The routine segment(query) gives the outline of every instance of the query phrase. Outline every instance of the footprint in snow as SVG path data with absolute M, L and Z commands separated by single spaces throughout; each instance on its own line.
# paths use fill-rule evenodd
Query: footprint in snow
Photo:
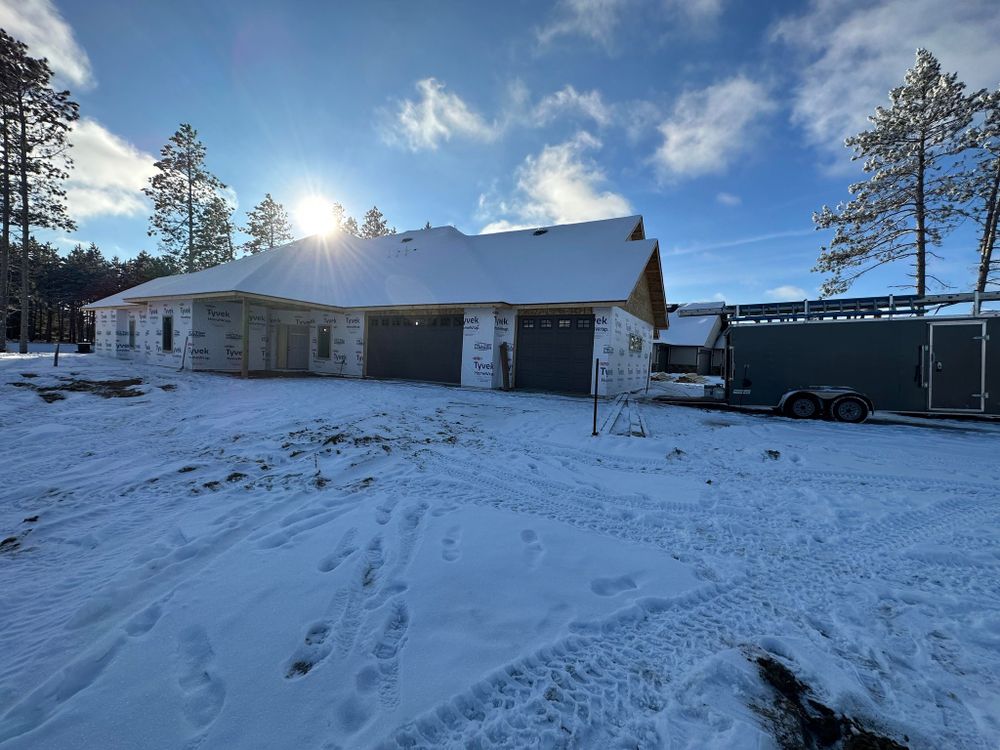
M 458 526 L 450 527 L 442 540 L 442 558 L 447 562 L 455 562 L 460 558 L 461 554 L 460 546 L 461 530 Z
M 524 545 L 524 557 L 526 562 L 530 568 L 536 568 L 540 560 L 544 553 L 544 548 L 541 543 L 536 532 L 530 529 L 526 529 L 521 532 L 521 538 Z
M 392 513 L 398 502 L 398 499 L 390 499 L 376 507 L 376 520 L 378 524 L 383 525 L 387 524 L 391 518 Z
M 180 659 L 178 682 L 183 695 L 183 711 L 186 718 L 195 728 L 204 730 L 215 720 L 222 708 L 226 694 L 224 684 L 217 676 L 213 667 L 214 653 L 205 630 L 202 626 L 191 626 L 180 632 L 178 648 Z
M 624 576 L 594 579 L 590 584 L 592 592 L 599 596 L 612 597 L 624 591 L 638 589 L 637 585 L 632 577 L 625 575 Z

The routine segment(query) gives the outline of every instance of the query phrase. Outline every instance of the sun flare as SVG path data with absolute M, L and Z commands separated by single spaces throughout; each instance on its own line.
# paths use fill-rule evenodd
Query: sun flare
M 327 234 L 337 229 L 332 202 L 320 195 L 309 195 L 301 200 L 294 210 L 295 220 L 306 236 L 318 234 Z

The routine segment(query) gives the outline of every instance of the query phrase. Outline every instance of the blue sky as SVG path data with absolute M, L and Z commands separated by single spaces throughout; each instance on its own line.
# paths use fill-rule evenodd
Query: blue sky
M 108 0 L 0 0 L 0 24 L 50 59 L 62 82 L 75 92 L 83 119 L 74 132 L 76 171 L 70 187 L 70 207 L 80 226 L 75 234 L 55 238 L 66 249 L 74 240 L 97 242 L 107 253 L 127 257 L 157 245 L 146 233 L 149 206 L 140 191 L 161 146 L 181 122 L 193 123 L 207 147 L 209 167 L 233 189 L 238 222 L 267 191 L 292 210 L 311 194 L 342 202 L 356 217 L 375 202 L 398 229 L 451 223 L 466 233 L 642 213 L 649 236 L 660 238 L 668 297 L 673 301 L 724 298 L 732 303 L 816 295 L 822 277 L 810 272 L 824 238 L 812 230 L 811 211 L 846 198 L 846 186 L 859 175 L 841 141 L 864 126 L 866 116 L 902 78 L 917 46 L 927 46 L 972 86 L 995 86 L 1000 78 L 1000 7 L 995 2 L 918 0 L 739 3 L 734 0 L 556 0 L 552 2 L 277 2 L 216 0 L 126 3 Z M 933 270 L 959 288 L 970 285 L 975 243 L 969 227 L 954 234 Z M 854 286 L 852 294 L 877 294 L 907 280 L 902 266 L 872 275 Z

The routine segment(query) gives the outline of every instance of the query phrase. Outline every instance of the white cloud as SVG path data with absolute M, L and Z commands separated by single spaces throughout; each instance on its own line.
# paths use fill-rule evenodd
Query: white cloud
M 750 148 L 755 126 L 761 117 L 774 109 L 775 105 L 764 85 L 742 76 L 737 76 L 700 90 L 686 92 L 680 96 L 669 118 L 659 127 L 664 140 L 653 157 L 663 176 L 669 178 L 690 177 L 724 171 L 735 157 Z
M 765 295 L 771 300 L 778 301 L 802 300 L 808 298 L 808 293 L 800 287 L 791 285 L 783 285 L 765 291 Z
M 654 3 L 647 0 L 559 0 L 551 22 L 535 31 L 538 41 L 543 45 L 561 37 L 582 37 L 603 46 L 609 53 L 615 46 L 616 34 L 623 25 L 630 29 L 634 39 L 637 28 L 640 32 L 648 28 L 657 29 L 664 26 L 672 30 L 703 32 L 713 29 L 723 9 L 724 0 L 660 0 Z
M 607 48 L 611 47 L 623 11 L 631 4 L 631 0 L 560 0 L 557 7 L 555 19 L 548 25 L 537 31 L 538 40 L 544 44 L 562 36 L 579 36 L 590 39 Z
M 611 108 L 605 104 L 599 91 L 593 90 L 583 93 L 579 92 L 571 85 L 567 85 L 562 89 L 545 97 L 533 108 L 532 119 L 536 125 L 542 126 L 561 116 L 568 114 L 580 114 L 590 119 L 600 127 L 605 127 L 611 124 L 613 119 L 613 113 Z
M 725 206 L 734 207 L 742 204 L 742 200 L 740 196 L 723 191 L 716 194 L 716 198 L 717 202 Z
M 723 0 L 664 0 L 664 5 L 670 14 L 682 16 L 692 26 L 702 28 L 713 26 L 720 16 L 723 9 Z
M 632 206 L 624 196 L 602 188 L 606 181 L 606 175 L 585 153 L 601 148 L 601 142 L 589 133 L 581 132 L 566 142 L 545 147 L 538 155 L 528 156 L 516 172 L 516 194 L 512 200 L 499 203 L 493 213 L 509 213 L 509 218 L 497 218 L 487 224 L 482 231 L 503 231 L 516 228 L 585 221 L 633 214 Z M 480 211 L 489 212 L 486 197 L 480 197 Z
M 1000 59 L 996 41 L 1000 36 L 1000 9 L 995 0 L 954 0 L 944 5 L 936 0 L 890 0 L 873 5 L 841 0 L 814 0 L 807 13 L 780 21 L 772 31 L 772 39 L 786 43 L 804 53 L 793 98 L 793 121 L 804 129 L 811 143 L 831 150 L 843 159 L 843 139 L 868 127 L 867 117 L 878 106 L 888 103 L 888 90 L 901 84 L 906 70 L 913 65 L 915 49 L 925 46 L 939 58 L 945 71 L 954 72 L 972 88 L 995 87 L 1000 78 Z
M 85 118 L 75 123 L 69 139 L 74 146 L 70 152 L 75 164 L 67 184 L 67 201 L 71 216 L 78 221 L 97 215 L 131 216 L 143 213 L 147 207 L 141 191 L 154 171 L 154 158 L 108 130 L 94 120 Z
M 417 81 L 416 86 L 420 96 L 417 100 L 406 99 L 401 102 L 390 126 L 390 140 L 400 140 L 413 151 L 437 148 L 441 141 L 447 141 L 456 136 L 482 141 L 492 141 L 499 135 L 499 129 L 473 110 L 457 95 L 445 90 L 445 85 L 432 77 Z
M 88 56 L 75 40 L 73 31 L 50 0 L 0 0 L 0 27 L 16 38 L 28 45 L 30 54 L 37 57 L 45 57 L 56 75 L 70 84 L 86 89 L 95 84 Z

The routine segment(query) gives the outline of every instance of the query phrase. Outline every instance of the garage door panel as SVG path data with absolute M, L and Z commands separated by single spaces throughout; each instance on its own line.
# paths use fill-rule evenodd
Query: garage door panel
M 526 316 L 518 318 L 515 370 L 515 383 L 517 388 L 573 393 L 589 393 L 591 388 L 591 374 L 593 367 L 593 315 L 556 316 Z
M 390 378 L 460 384 L 463 329 L 462 316 L 370 316 L 366 346 L 366 375 L 377 378 Z

